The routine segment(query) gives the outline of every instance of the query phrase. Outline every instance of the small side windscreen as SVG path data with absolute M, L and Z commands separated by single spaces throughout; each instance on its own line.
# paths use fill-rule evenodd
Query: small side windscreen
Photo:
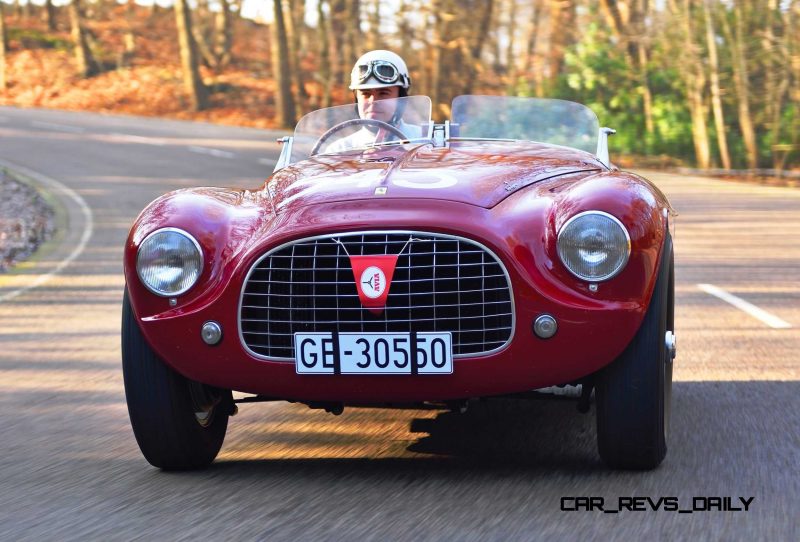
M 452 138 L 525 140 L 558 145 L 574 148 L 594 153 L 597 147 L 599 123 L 593 111 L 583 105 L 563 100 L 550 99 L 494 96 L 479 96 L 466 95 L 457 97 L 452 101 L 450 134 Z

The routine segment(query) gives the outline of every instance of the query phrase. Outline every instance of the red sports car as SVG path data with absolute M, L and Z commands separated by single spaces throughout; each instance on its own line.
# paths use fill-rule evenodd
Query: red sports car
M 598 447 L 601 458 L 613 468 L 655 468 L 666 455 L 673 359 L 675 355 L 673 253 L 670 228 L 674 213 L 665 196 L 649 181 L 613 167 L 608 156 L 606 130 L 588 107 L 560 100 L 475 96 L 455 98 L 450 121 L 432 123 L 430 99 L 416 96 L 381 102 L 391 120 L 360 118 L 352 105 L 319 110 L 304 117 L 285 144 L 275 171 L 258 190 L 200 188 L 171 192 L 149 204 L 134 224 L 126 244 L 122 339 L 124 381 L 132 428 L 146 460 L 163 469 L 198 468 L 215 460 L 237 402 L 286 399 L 338 414 L 348 405 L 462 408 L 475 398 L 553 393 L 573 395 L 584 412 L 596 403 Z M 250 395 L 234 401 L 232 389 Z

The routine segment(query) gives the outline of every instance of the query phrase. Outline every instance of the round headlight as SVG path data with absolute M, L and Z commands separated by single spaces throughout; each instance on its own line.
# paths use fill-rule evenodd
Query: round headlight
M 187 232 L 173 228 L 165 228 L 156 231 L 147 236 L 140 246 L 137 255 L 137 273 L 141 281 L 150 291 L 159 296 L 170 297 L 182 294 L 189 290 L 199 278 L 203 265 L 202 251 L 197 241 Z
M 598 211 L 587 211 L 574 216 L 564 224 L 558 235 L 557 248 L 560 259 L 570 272 L 581 279 L 590 282 L 597 282 L 610 279 L 623 269 L 628 260 L 630 252 L 630 238 L 628 232 L 619 220 L 609 214 Z

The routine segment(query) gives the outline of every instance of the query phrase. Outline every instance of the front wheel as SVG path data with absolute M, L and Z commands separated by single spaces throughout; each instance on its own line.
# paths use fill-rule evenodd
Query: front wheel
M 232 400 L 230 391 L 217 389 L 185 378 L 164 363 L 146 342 L 130 304 L 127 289 L 123 298 L 122 320 L 122 359 L 124 383 L 129 414 L 134 434 L 141 450 L 148 462 L 154 466 L 166 470 L 180 470 L 201 468 L 211 463 L 217 455 L 222 445 L 226 431 Z
M 672 378 L 672 353 L 667 347 L 667 341 L 674 337 L 674 265 L 671 236 L 667 233 L 658 276 L 650 304 L 640 328 L 623 353 L 610 365 L 601 372 L 596 385 L 597 427 L 598 449 L 601 457 L 610 467 L 628 469 L 651 469 L 657 467 L 666 455 L 670 413 Z

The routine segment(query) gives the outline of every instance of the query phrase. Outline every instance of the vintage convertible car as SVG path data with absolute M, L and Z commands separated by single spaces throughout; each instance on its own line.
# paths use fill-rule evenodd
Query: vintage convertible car
M 580 104 L 550 99 L 462 96 L 452 102 L 450 121 L 432 123 L 430 99 L 417 96 L 381 102 L 386 118 L 359 118 L 353 105 L 319 110 L 301 119 L 292 138 L 286 138 L 275 171 L 258 190 L 202 188 L 174 191 L 152 202 L 139 216 L 128 237 L 124 259 L 126 290 L 123 305 L 122 348 L 125 389 L 133 431 L 147 461 L 165 470 L 207 466 L 216 457 L 237 403 L 265 400 L 296 401 L 337 414 L 346 406 L 427 407 L 462 409 L 476 398 L 554 394 L 573 396 L 583 412 L 595 402 L 599 455 L 615 468 L 652 469 L 665 458 L 674 355 L 672 209 L 665 196 L 649 181 L 614 167 L 608 159 L 608 128 L 600 128 L 595 113 Z

